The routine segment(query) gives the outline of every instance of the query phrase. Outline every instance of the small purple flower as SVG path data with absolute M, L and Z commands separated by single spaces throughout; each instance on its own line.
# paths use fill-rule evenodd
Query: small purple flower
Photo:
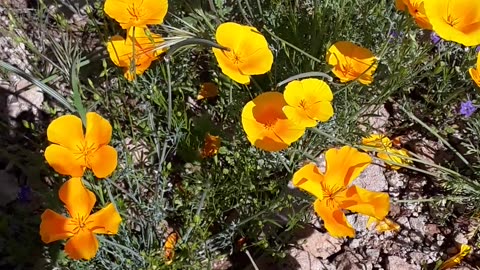
M 31 188 L 25 185 L 21 187 L 19 192 L 18 193 L 17 197 L 19 201 L 24 202 L 30 202 L 32 198 L 32 193 Z
M 398 32 L 394 30 L 392 30 L 389 35 L 390 36 L 389 38 L 389 42 L 393 43 L 394 42 L 396 41 L 394 40 L 401 39 L 403 35 L 403 32 Z
M 480 53 L 480 46 L 477 46 L 475 51 L 476 53 Z
M 472 103 L 472 101 L 461 102 L 460 114 L 467 118 L 471 117 L 473 113 L 477 110 L 476 106 Z
M 432 45 L 437 45 L 437 42 L 438 44 L 441 40 L 441 39 L 435 32 L 431 32 L 430 36 L 431 42 L 434 44 Z

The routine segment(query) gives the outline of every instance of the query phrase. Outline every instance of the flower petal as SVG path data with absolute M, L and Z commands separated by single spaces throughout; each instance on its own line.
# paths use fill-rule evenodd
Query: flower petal
M 331 236 L 336 237 L 355 237 L 355 232 L 351 225 L 348 222 L 345 215 L 341 209 L 336 208 L 332 207 L 328 204 L 328 200 L 323 200 L 317 199 L 314 203 L 314 210 L 321 218 L 324 222 L 325 227 Z
M 298 140 L 302 137 L 305 132 L 305 127 L 299 125 L 292 121 L 288 119 L 279 119 L 276 124 L 273 130 L 274 133 L 284 142 L 289 145 Z
M 323 174 L 321 174 L 318 168 L 313 162 L 304 166 L 295 173 L 292 180 L 294 186 L 306 191 L 313 195 L 320 200 L 323 199 L 323 190 L 322 183 L 324 180 Z
M 347 146 L 345 146 L 340 149 L 330 149 L 325 153 L 326 167 L 325 179 L 327 188 L 334 190 L 338 189 L 338 187 L 346 187 L 350 185 L 355 178 L 359 176 L 362 171 L 371 163 L 372 159 L 368 154 L 359 152 L 357 149 Z
M 213 52 L 221 69 L 222 73 L 223 73 L 233 80 L 241 84 L 249 84 L 250 82 L 250 76 L 248 75 L 242 74 L 236 65 L 231 61 L 227 55 L 229 53 L 219 49 L 213 48 Z
M 112 174 L 117 166 L 117 151 L 112 147 L 108 145 L 104 145 L 92 154 L 89 158 L 89 163 L 93 172 L 97 178 L 104 178 Z
M 45 153 L 45 158 L 49 165 L 58 173 L 64 175 L 68 175 L 74 177 L 81 177 L 83 176 L 85 164 L 84 159 L 78 159 L 72 152 L 72 151 L 60 145 L 52 144 L 46 148 Z
M 117 234 L 120 224 L 122 220 L 114 205 L 111 203 L 106 206 L 106 207 L 95 213 L 89 216 L 87 223 L 88 228 L 94 233 L 99 234 Z
M 77 150 L 77 145 L 82 144 L 84 140 L 83 129 L 82 123 L 80 118 L 76 116 L 72 115 L 65 115 L 59 117 L 51 122 L 47 129 L 47 137 L 50 142 L 60 145 L 72 150 Z
M 46 209 L 41 216 L 40 233 L 41 238 L 44 243 L 50 243 L 55 241 L 60 240 L 66 239 L 72 236 L 76 226 L 71 223 L 69 218 L 67 218 L 49 209 Z
M 109 54 L 110 58 L 115 65 L 119 67 L 128 67 L 130 64 L 130 60 L 132 53 L 131 54 L 132 48 L 131 44 L 130 46 L 126 44 L 126 40 L 122 37 L 118 35 L 112 37 L 110 41 L 107 44 L 107 50 Z
M 307 115 L 313 119 L 314 119 L 321 122 L 325 122 L 327 121 L 333 116 L 334 112 L 331 102 L 325 101 L 319 101 L 309 106 L 308 110 L 307 111 Z
M 480 72 L 476 69 L 470 68 L 469 71 L 469 73 L 472 79 L 476 84 L 479 88 L 480 86 Z M 480 60 L 480 57 L 479 58 Z
M 96 113 L 94 112 L 88 112 L 86 115 L 86 131 L 85 140 L 87 145 L 93 145 L 100 146 L 108 144 L 110 142 L 112 133 L 112 127 L 108 121 Z
M 294 123 L 299 126 L 308 127 L 314 127 L 317 125 L 317 121 L 313 119 L 307 114 L 305 110 L 290 106 L 285 106 L 284 108 L 283 106 L 283 111 L 289 120 L 290 120 Z
M 71 178 L 60 187 L 59 192 L 59 196 L 60 200 L 64 203 L 69 212 L 71 217 L 85 217 L 89 215 L 92 210 L 96 200 L 94 193 L 85 188 L 82 182 L 81 178 Z
M 82 229 L 67 242 L 64 249 L 65 252 L 71 259 L 78 260 L 82 259 L 89 260 L 96 256 L 99 246 L 98 241 L 95 235 L 91 231 L 86 229 Z
M 144 27 L 145 25 L 162 24 L 168 9 L 168 0 L 132 0 L 126 1 L 106 0 L 104 7 L 104 12 L 109 16 L 117 21 L 123 29 L 128 29 L 133 26 L 140 27 Z
M 390 204 L 389 197 L 388 193 L 378 192 L 369 191 L 360 187 L 353 185 L 342 193 L 338 195 L 337 201 L 341 201 L 340 204 L 340 208 L 363 214 L 371 217 L 375 217 L 376 219 L 383 220 L 388 213 L 390 209 Z

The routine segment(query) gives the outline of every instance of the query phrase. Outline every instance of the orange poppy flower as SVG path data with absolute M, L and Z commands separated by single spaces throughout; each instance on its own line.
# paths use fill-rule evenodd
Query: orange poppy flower
M 109 122 L 96 113 L 90 112 L 86 114 L 86 132 L 84 136 L 82 123 L 79 117 L 72 115 L 64 115 L 52 121 L 47 129 L 47 136 L 49 141 L 53 143 L 45 149 L 45 157 L 50 166 L 58 173 L 75 177 L 82 177 L 85 168 L 90 168 L 97 178 L 104 178 L 110 175 L 115 169 L 117 165 L 117 153 L 115 149 L 107 144 L 111 141 L 112 128 Z
M 377 157 L 381 159 L 387 164 L 390 169 L 394 170 L 398 170 L 403 167 L 401 165 L 409 165 L 413 164 L 412 160 L 403 158 L 401 157 L 409 157 L 408 151 L 404 149 L 400 149 L 388 148 L 383 152 L 379 152 L 377 153 Z
M 383 220 L 389 211 L 389 195 L 386 193 L 369 191 L 354 185 L 351 185 L 353 181 L 372 161 L 368 154 L 359 152 L 357 149 L 345 146 L 340 149 L 330 149 L 325 153 L 326 165 L 326 169 L 325 173 L 321 173 L 316 165 L 312 163 L 306 165 L 297 171 L 293 177 L 293 185 L 310 193 L 317 198 L 314 204 L 314 211 L 322 218 L 325 227 L 330 234 L 335 237 L 355 237 L 355 231 L 348 222 L 342 209 L 348 210 Z
M 396 0 L 396 8 L 399 10 L 404 11 L 407 9 L 412 17 L 413 17 L 418 26 L 419 26 L 424 29 L 430 30 L 433 28 L 432 27 L 425 13 L 424 4 L 424 0 Z
M 204 147 L 202 150 L 201 154 L 202 158 L 211 157 L 215 156 L 217 154 L 220 147 L 221 140 L 219 136 L 214 136 L 209 133 L 207 133 L 205 137 Z
M 444 270 L 452 268 L 456 266 L 462 262 L 462 260 L 472 252 L 472 247 L 468 245 L 462 243 L 459 253 L 458 253 L 444 262 L 440 265 L 439 270 Z
M 471 68 L 469 69 L 469 73 L 471 77 L 478 87 L 480 87 L 480 70 L 479 72 L 480 64 L 480 52 L 477 56 L 477 59 L 476 68 Z
M 348 82 L 357 79 L 361 83 L 367 85 L 373 83 L 373 75 L 378 65 L 377 60 L 373 53 L 367 49 L 358 46 L 350 42 L 342 41 L 334 44 L 329 48 L 326 57 L 328 64 L 333 66 L 332 72 L 339 78 L 341 82 Z
M 91 215 L 90 214 L 96 201 L 95 195 L 90 191 L 85 188 L 80 178 L 72 178 L 61 186 L 59 193 L 60 200 L 65 204 L 71 218 L 65 217 L 49 209 L 45 210 L 41 216 L 40 235 L 43 242 L 48 243 L 69 238 L 64 249 L 67 255 L 73 259 L 84 259 L 88 260 L 94 257 L 98 249 L 99 244 L 95 234 L 117 234 L 119 226 L 122 220 L 120 216 L 112 203 L 108 204 L 106 207 Z
M 250 81 L 250 75 L 258 75 L 263 74 L 269 71 L 273 63 L 273 55 L 264 36 L 254 27 L 246 26 L 231 22 L 221 24 L 217 29 L 216 34 L 216 40 L 218 44 L 230 50 L 224 50 L 213 48 L 213 52 L 223 73 L 235 81 L 242 84 L 248 84 Z
M 284 93 L 284 99 L 288 105 L 282 109 L 287 117 L 301 126 L 309 127 L 313 127 L 317 125 L 317 121 L 326 122 L 332 117 L 334 112 L 331 102 L 333 99 L 333 95 L 328 85 L 322 80 L 310 78 L 312 79 L 305 79 L 300 81 L 296 80 L 289 83 L 286 87 Z
M 305 133 L 305 127 L 300 126 L 288 118 L 283 111 L 282 108 L 287 105 L 282 94 L 277 92 L 265 92 L 246 104 L 242 111 L 242 125 L 247 135 L 248 140 L 257 147 L 266 151 L 279 151 L 287 148 L 292 143 L 299 139 Z
M 432 26 L 432 28 L 442 39 L 456 42 L 468 46 L 480 45 L 480 1 L 464 0 L 424 0 L 424 5 L 426 14 Z
M 123 67 L 124 71 L 124 76 L 130 81 L 134 80 L 136 75 L 141 75 L 148 69 L 152 62 L 158 58 L 166 49 L 158 50 L 157 46 L 164 42 L 161 36 L 150 32 L 147 28 L 131 28 L 129 31 L 126 39 L 117 35 L 112 37 L 111 40 L 107 44 L 107 48 L 110 58 L 116 66 Z
M 131 27 L 144 27 L 147 25 L 162 24 L 168 9 L 168 0 L 106 0 L 104 6 L 104 12 L 109 16 L 118 22 L 123 29 L 128 29 Z

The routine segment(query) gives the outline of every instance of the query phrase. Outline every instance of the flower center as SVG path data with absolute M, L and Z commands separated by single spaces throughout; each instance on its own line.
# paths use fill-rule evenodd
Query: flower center
M 275 125 L 277 121 L 276 119 L 269 119 L 263 122 L 263 124 L 264 128 L 268 130 L 273 130 Z
M 238 65 L 242 63 L 244 63 L 243 62 L 239 53 L 234 51 L 232 48 L 230 51 L 224 51 L 225 54 L 229 60 L 233 62 L 234 65 Z
M 73 233 L 76 234 L 80 231 L 86 229 L 87 229 L 87 224 L 89 223 L 88 219 L 89 215 L 84 216 L 78 215 L 77 217 L 70 219 L 70 221 L 75 227 Z
M 99 148 L 93 143 L 88 144 L 88 142 L 83 142 L 83 144 L 80 144 L 76 146 L 77 148 L 77 152 L 74 152 L 74 155 L 77 160 L 82 160 L 82 162 L 86 165 L 84 166 L 90 167 L 90 161 L 91 155 Z
M 457 25 L 459 20 L 458 18 L 454 18 L 452 15 L 448 15 L 447 20 L 446 19 L 447 24 L 448 24 L 453 27 L 455 27 L 455 25 Z
M 307 101 L 305 99 L 301 99 L 303 100 L 300 100 L 299 107 L 305 110 L 307 109 Z
M 323 185 L 323 199 L 326 200 L 328 206 L 332 207 L 333 208 L 338 208 L 339 204 L 336 200 L 337 194 L 345 189 L 345 187 L 341 186 L 331 186 L 333 187 Z
M 135 6 L 135 3 L 132 4 L 132 5 L 127 8 L 127 12 L 129 13 L 133 20 L 137 21 L 140 20 L 141 17 L 143 17 L 143 13 L 144 13 L 142 8 L 140 7 L 142 6 Z

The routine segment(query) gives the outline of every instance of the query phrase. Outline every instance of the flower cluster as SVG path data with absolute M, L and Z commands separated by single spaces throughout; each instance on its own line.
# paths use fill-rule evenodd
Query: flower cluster
M 106 0 L 104 6 L 104 12 L 119 23 L 122 28 L 128 30 L 125 38 L 119 35 L 113 36 L 107 44 L 107 49 L 111 59 L 114 64 L 124 69 L 124 77 L 131 81 L 135 79 L 136 75 L 141 75 L 166 49 L 160 46 L 164 41 L 160 35 L 151 32 L 146 25 L 151 25 L 162 24 L 168 9 L 168 0 Z
M 325 227 L 330 234 L 335 237 L 355 237 L 355 230 L 348 222 L 342 209 L 348 210 L 366 215 L 377 220 L 384 220 L 389 211 L 389 195 L 386 193 L 369 191 L 351 184 L 371 162 L 371 158 L 368 154 L 359 152 L 357 149 L 345 146 L 340 149 L 331 149 L 325 152 L 326 165 L 326 169 L 323 174 L 316 165 L 312 163 L 305 165 L 294 174 L 293 179 L 294 186 L 306 191 L 316 197 L 314 204 L 314 209 L 318 216 L 322 218 Z
M 60 174 L 71 176 L 70 180 L 66 181 L 60 188 L 58 193 L 60 200 L 64 203 L 69 214 L 70 218 L 61 215 L 49 209 L 45 210 L 41 217 L 40 235 L 43 242 L 48 243 L 65 239 L 69 239 L 65 245 L 65 252 L 71 259 L 84 259 L 88 260 L 94 257 L 97 252 L 99 244 L 95 234 L 116 234 L 122 219 L 112 202 L 98 212 L 91 214 L 96 201 L 95 195 L 85 187 L 81 179 L 86 169 L 91 169 L 96 177 L 104 178 L 112 174 L 117 165 L 117 151 L 108 144 L 111 138 L 112 128 L 109 122 L 96 113 L 90 112 L 86 114 L 86 131 L 84 135 L 81 118 L 71 115 L 62 116 L 52 121 L 47 130 L 48 140 L 52 143 L 45 151 L 45 158 L 52 168 Z
M 383 160 L 390 168 L 394 170 L 398 170 L 404 165 L 408 165 L 412 164 L 412 160 L 408 159 L 409 155 L 407 149 L 400 149 L 394 148 L 391 140 L 387 136 L 376 134 L 370 136 L 362 139 L 362 144 L 376 149 L 377 157 Z
M 480 44 L 480 27 L 477 26 L 480 24 L 480 2 L 468 0 L 396 0 L 396 7 L 400 10 L 408 10 L 415 21 L 421 28 L 434 31 L 438 36 L 444 40 L 453 41 L 468 46 L 475 46 Z

